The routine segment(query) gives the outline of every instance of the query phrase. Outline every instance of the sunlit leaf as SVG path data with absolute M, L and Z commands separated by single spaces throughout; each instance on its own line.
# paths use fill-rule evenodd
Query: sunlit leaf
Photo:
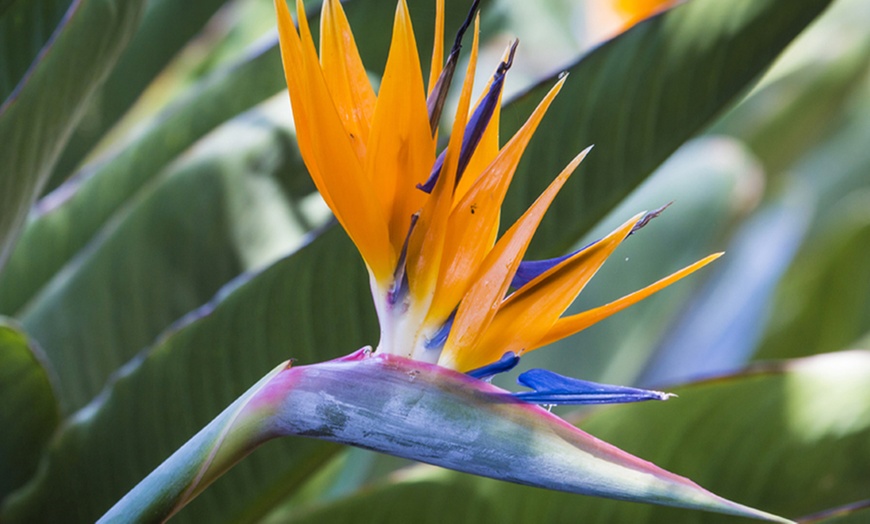
M 566 249 L 665 160 L 679 145 L 711 123 L 725 109 L 738 99 L 796 35 L 831 2 L 827 0 L 805 0 L 786 2 L 779 0 L 739 0 L 724 2 L 716 0 L 693 0 L 637 25 L 625 33 L 595 49 L 576 63 L 564 68 L 572 74 L 527 151 L 507 198 L 505 214 L 510 224 L 572 156 L 593 143 L 595 148 L 578 172 L 565 187 L 538 232 L 531 248 L 536 257 Z M 502 110 L 502 135 L 516 129 L 553 82 L 547 79 Z
M 106 1 L 82 0 L 74 3 L 54 31 L 48 44 L 28 67 L 28 73 L 0 106 L 0 188 L 0 269 L 4 266 L 16 238 L 33 201 L 46 181 L 63 145 L 82 114 L 81 109 L 99 86 L 114 64 L 119 54 L 133 34 L 144 0 Z M 64 87 L 61 95 L 55 90 L 59 84 Z M 94 27 L 104 28 L 95 32 Z

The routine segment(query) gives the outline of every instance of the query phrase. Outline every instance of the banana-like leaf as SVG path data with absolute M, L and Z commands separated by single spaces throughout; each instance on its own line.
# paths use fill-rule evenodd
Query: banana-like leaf
M 31 206 L 39 193 L 71 132 L 82 116 L 82 109 L 104 79 L 135 30 L 144 0 L 107 1 L 103 0 L 77 0 L 72 3 L 60 23 L 16 87 L 0 106 L 0 194 L 0 270 L 4 266 Z
M 771 326 L 758 350 L 757 358 L 766 359 L 808 355 L 833 351 L 853 342 L 870 330 L 870 305 L 866 299 L 870 294 L 870 229 L 870 199 L 866 190 L 862 193 L 857 193 L 842 202 L 835 213 L 837 219 L 829 221 L 826 230 L 809 241 L 787 275 L 773 305 Z
M 83 124 L 77 128 L 66 145 L 52 173 L 47 189 L 53 189 L 72 173 L 75 168 L 134 102 L 157 75 L 192 37 L 201 30 L 205 22 L 228 0 L 199 0 L 195 2 L 177 2 L 170 0 L 156 0 L 148 3 L 138 29 L 105 82 L 93 98 L 83 119 Z
M 778 522 L 791 522 L 720 498 L 690 481 L 626 453 L 579 430 L 543 408 L 517 400 L 506 391 L 479 380 L 451 370 L 389 354 L 371 355 L 371 348 L 365 348 L 343 358 L 311 366 L 293 367 L 287 362 L 269 374 L 166 461 L 102 517 L 101 522 L 161 520 L 171 516 L 253 448 L 275 437 L 302 436 L 349 444 L 488 477 L 560 491 L 712 511 Z
M 870 37 L 865 29 L 870 22 L 870 12 L 864 2 L 851 0 L 836 3 L 794 44 L 767 76 L 758 90 L 714 126 L 710 132 L 728 134 L 742 138 L 761 160 L 770 178 L 776 183 L 817 144 L 833 131 L 844 115 L 855 111 L 849 105 L 861 92 L 870 64 Z M 838 41 L 838 51 L 833 53 L 818 41 Z
M 66 414 L 83 407 L 102 389 L 108 376 L 150 343 L 175 320 L 208 300 L 221 286 L 245 270 L 257 269 L 297 247 L 306 231 L 296 220 L 293 205 L 281 191 L 281 172 L 292 172 L 297 154 L 286 128 L 261 116 L 258 109 L 232 120 L 199 144 L 195 152 L 165 172 L 122 209 L 91 245 L 37 295 L 20 315 L 21 322 L 40 343 L 59 377 L 59 390 Z
M 686 312 L 669 329 L 659 342 L 655 352 L 638 379 L 638 383 L 646 386 L 678 383 L 702 377 L 732 372 L 743 368 L 751 358 L 762 334 L 767 319 L 766 312 L 777 285 L 794 258 L 806 234 L 812 214 L 812 199 L 797 191 L 770 203 L 740 226 L 727 249 L 728 257 L 714 272 L 701 290 L 684 305 Z
M 600 46 L 576 63 L 565 68 L 571 75 L 530 145 L 511 186 L 504 208 L 506 223 L 511 223 L 574 155 L 592 143 L 596 146 L 576 175 L 566 185 L 536 234 L 530 253 L 541 257 L 565 250 L 643 180 L 681 144 L 708 125 L 752 85 L 790 41 L 827 7 L 829 0 L 733 0 L 693 0 L 639 24 L 618 37 Z M 502 136 L 518 128 L 553 82 L 548 79 L 523 95 L 502 112 Z
M 40 351 L 15 322 L 0 316 L 0 417 L 0 472 L 0 502 L 12 491 L 19 487 L 35 473 L 39 459 L 60 420 L 59 407 L 55 398 L 50 372 L 41 356 Z
M 849 351 L 758 368 L 742 374 L 674 389 L 680 397 L 664 403 L 613 406 L 600 410 L 581 423 L 582 429 L 671 470 L 681 472 L 717 493 L 794 518 L 866 498 L 870 475 L 866 466 L 870 452 L 870 351 Z M 579 497 L 522 487 L 430 468 L 421 468 L 323 507 L 300 508 L 297 518 L 284 519 L 293 524 L 325 522 L 375 521 L 386 524 L 405 522 L 437 523 L 446 521 L 509 524 L 533 521 L 598 523 L 625 522 L 636 524 L 670 523 L 683 524 L 738 522 L 731 517 Z
M 39 202 L 30 223 L 24 232 L 6 269 L 0 275 L 0 311 L 10 314 L 16 313 L 105 225 L 109 218 L 153 178 L 195 142 L 217 126 L 276 92 L 275 83 L 281 79 L 280 64 L 271 54 L 258 53 L 249 59 L 208 76 L 165 111 L 164 116 L 153 123 L 115 157 L 92 168 L 78 178 L 59 188 Z
M 10 95 L 29 69 L 43 47 L 51 38 L 52 34 L 69 8 L 73 0 L 36 0 L 30 1 L 6 0 L 0 4 L 0 101 L 4 100 Z
M 214 301 L 195 311 L 162 336 L 158 344 L 124 367 L 103 393 L 71 419 L 56 436 L 36 479 L 11 496 L 0 512 L 2 522 L 92 522 L 276 364 L 291 355 L 304 364 L 337 357 L 361 342 L 377 341 L 376 323 L 365 269 L 345 235 L 336 227 L 312 241 L 308 246 L 253 277 L 240 279 L 218 294 Z M 265 445 L 232 470 L 175 517 L 174 522 L 252 521 L 269 511 L 336 452 L 339 447 L 315 440 L 285 441 Z M 351 253 L 345 257 L 336 257 L 334 253 Z

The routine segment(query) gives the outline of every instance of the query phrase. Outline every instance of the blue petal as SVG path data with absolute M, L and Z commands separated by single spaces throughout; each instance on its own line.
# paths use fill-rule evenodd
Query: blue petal
M 608 385 L 566 377 L 544 369 L 533 369 L 519 375 L 517 382 L 535 391 L 516 393 L 512 396 L 530 403 L 541 404 L 596 404 L 623 403 L 650 400 L 667 400 L 673 394 L 622 386 Z
M 593 245 L 600 240 L 597 240 L 569 254 L 550 259 L 530 261 L 522 261 L 519 266 L 511 282 L 511 288 L 518 289 L 545 272 Z M 657 217 L 668 207 L 673 203 L 669 203 L 661 207 L 645 214 L 635 225 L 629 234 L 630 235 L 636 232 L 645 226 L 653 219 Z
M 511 370 L 519 363 L 520 359 L 514 352 L 508 351 L 497 361 L 486 365 L 468 372 L 466 374 L 472 377 L 483 380 L 487 379 L 497 374 Z
M 520 262 L 517 270 L 511 282 L 511 287 L 515 289 L 520 288 L 555 266 L 595 244 L 599 241 L 597 240 L 569 254 L 554 258 L 542 260 L 524 261 Z
M 456 183 L 460 179 L 479 143 L 492 117 L 504 84 L 505 76 L 512 63 L 518 41 L 515 41 L 511 48 L 508 59 L 500 64 L 493 78 L 491 85 L 484 98 L 474 111 L 465 128 L 458 164 Z M 446 152 L 446 148 L 437 158 L 429 177 L 424 184 L 418 184 L 417 188 L 427 193 L 431 193 L 434 188 L 443 167 Z
M 454 321 L 457 310 L 455 308 L 447 319 L 433 336 L 433 337 L 425 342 L 425 349 L 441 349 L 445 344 Z

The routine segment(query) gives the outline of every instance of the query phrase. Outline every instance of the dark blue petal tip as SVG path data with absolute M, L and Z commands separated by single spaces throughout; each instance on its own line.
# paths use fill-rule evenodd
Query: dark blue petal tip
M 511 283 L 511 288 L 518 289 L 525 285 L 547 271 L 587 249 L 601 240 L 599 239 L 573 252 L 559 257 L 543 260 L 521 261 Z
M 467 374 L 472 377 L 483 380 L 487 379 L 497 374 L 511 370 L 519 363 L 520 359 L 514 352 L 508 351 L 497 361 L 486 365 L 468 372 Z
M 623 403 L 651 400 L 667 400 L 672 394 L 623 386 L 608 385 L 566 377 L 544 369 L 533 369 L 519 375 L 518 383 L 534 390 L 528 392 L 514 393 L 514 397 L 530 403 L 539 404 L 569 404 L 573 405 Z

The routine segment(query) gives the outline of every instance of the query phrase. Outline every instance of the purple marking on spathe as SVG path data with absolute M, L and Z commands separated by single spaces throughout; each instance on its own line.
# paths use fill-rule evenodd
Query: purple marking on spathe
M 535 391 L 515 393 L 513 397 L 535 404 L 598 404 L 625 403 L 652 400 L 666 400 L 672 395 L 657 391 L 622 386 L 602 384 L 563 376 L 544 369 L 533 369 L 520 374 L 517 382 Z

